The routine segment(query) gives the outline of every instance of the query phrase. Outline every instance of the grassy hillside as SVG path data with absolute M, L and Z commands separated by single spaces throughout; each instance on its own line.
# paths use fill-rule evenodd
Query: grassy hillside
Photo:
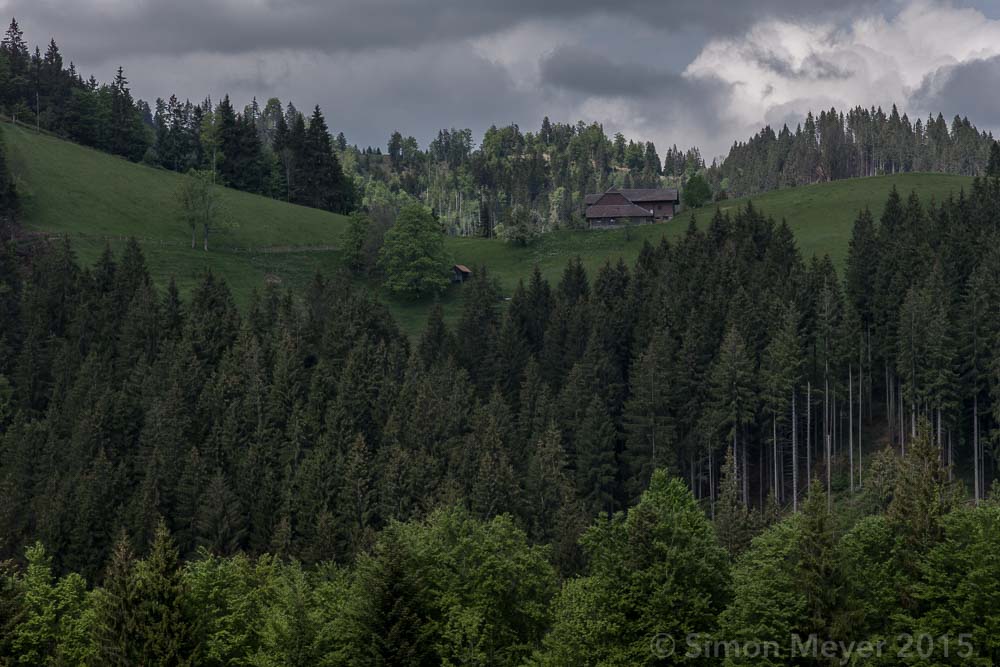
M 81 260 L 88 263 L 99 255 L 107 239 L 116 251 L 130 234 L 140 238 L 154 278 L 162 285 L 173 275 L 183 291 L 189 289 L 208 266 L 229 281 L 239 302 L 245 303 L 254 287 L 264 285 L 265 278 L 293 285 L 302 284 L 317 269 L 337 263 L 337 253 L 327 249 L 338 245 L 346 224 L 341 216 L 221 188 L 226 229 L 210 238 L 210 252 L 190 249 L 190 231 L 181 218 L 176 194 L 181 175 L 134 164 L 119 158 L 6 124 L 3 131 L 9 158 L 25 203 L 24 225 L 30 230 L 69 235 Z
M 69 235 L 82 261 L 93 262 L 107 241 L 118 251 L 128 235 L 139 237 L 155 280 L 162 285 L 173 275 L 186 292 L 208 266 L 228 281 L 239 303 L 245 304 L 254 288 L 261 288 L 267 280 L 294 287 L 302 287 L 317 269 L 331 274 L 342 262 L 339 247 L 347 224 L 344 217 L 231 190 L 222 190 L 228 228 L 211 239 L 209 252 L 190 248 L 190 233 L 180 217 L 175 197 L 180 175 L 142 166 L 64 141 L 5 124 L 4 138 L 18 185 L 25 198 L 24 226 L 30 230 Z M 868 205 L 877 217 L 892 185 L 905 194 L 915 189 L 925 200 L 940 199 L 969 185 L 969 178 L 932 174 L 910 174 L 843 181 L 775 192 L 754 198 L 755 205 L 776 219 L 787 219 L 805 256 L 827 253 L 839 264 L 844 260 L 853 220 L 860 209 Z M 631 264 L 645 240 L 657 243 L 662 236 L 679 236 L 688 224 L 689 213 L 670 223 L 627 230 L 554 232 L 527 248 L 512 247 L 495 240 L 449 238 L 446 245 L 454 261 L 469 265 L 486 264 L 508 292 L 538 264 L 546 277 L 555 282 L 569 257 L 579 255 L 590 270 L 621 257 Z M 407 303 L 386 299 L 402 326 L 413 334 L 421 329 L 429 303 Z M 441 298 L 450 319 L 457 315 L 461 287 L 453 287 Z M 696 211 L 699 222 L 707 222 L 715 206 Z M 745 199 L 724 202 L 724 210 L 745 204 Z

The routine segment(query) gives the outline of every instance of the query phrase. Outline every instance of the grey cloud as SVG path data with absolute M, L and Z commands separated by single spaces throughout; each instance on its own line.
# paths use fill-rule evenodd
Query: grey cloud
M 854 73 L 851 69 L 826 59 L 816 54 L 811 54 L 804 58 L 801 66 L 796 66 L 787 59 L 771 51 L 762 49 L 753 49 L 749 55 L 756 62 L 763 67 L 781 76 L 794 79 L 830 80 L 850 78 Z
M 709 151 L 720 150 L 729 138 L 719 143 L 719 129 L 727 123 L 722 116 L 726 111 L 729 85 L 715 78 L 689 78 L 670 70 L 655 68 L 635 62 L 618 62 L 584 47 L 565 46 L 556 49 L 543 58 L 540 64 L 542 90 L 555 91 L 564 96 L 576 97 L 578 102 L 598 98 L 622 104 L 628 111 L 630 129 L 639 133 L 637 138 L 654 140 L 659 145 L 677 144 L 687 146 L 697 143 Z M 613 122 L 605 123 L 605 129 L 611 131 L 618 129 Z
M 676 72 L 654 68 L 638 63 L 624 63 L 616 62 L 587 48 L 575 46 L 562 46 L 549 53 L 540 63 L 542 84 L 585 95 L 644 99 L 657 98 L 682 99 L 686 101 L 707 104 L 715 101 L 725 88 L 722 83 L 712 80 L 691 80 Z
M 1000 128 L 1000 98 L 996 95 L 1000 87 L 1000 55 L 989 58 L 969 61 L 940 68 L 925 77 L 920 86 L 912 95 L 911 101 L 916 108 L 924 113 L 944 112 L 948 116 L 959 114 L 967 116 L 981 126 Z
M 404 59 L 382 51 L 351 56 L 314 56 L 284 53 L 239 65 L 246 57 L 205 54 L 194 54 L 180 58 L 155 54 L 134 59 L 129 70 L 134 94 L 148 99 L 174 91 L 193 91 L 196 101 L 209 93 L 215 100 L 228 93 L 239 108 L 255 95 L 262 105 L 265 97 L 275 96 L 285 102 L 292 101 L 303 111 L 319 103 L 333 132 L 343 131 L 351 143 L 384 146 L 390 132 L 395 129 L 415 136 L 423 146 L 443 127 L 470 127 L 478 137 L 488 125 L 517 122 L 529 128 L 538 124 L 547 111 L 554 119 L 569 116 L 571 110 L 558 100 L 545 100 L 536 90 L 519 90 L 505 68 L 484 58 L 466 43 L 437 48 L 424 47 L 410 51 Z
M 575 46 L 563 46 L 554 50 L 541 61 L 540 70 L 543 84 L 575 92 L 600 96 L 647 97 L 662 94 L 665 87 L 685 85 L 683 77 L 676 73 L 654 69 L 642 64 L 623 64 L 615 62 L 589 49 Z
M 95 61 L 137 53 L 182 53 L 191 52 L 240 53 L 265 50 L 314 50 L 328 53 L 389 48 L 405 48 L 477 37 L 535 20 L 574 20 L 595 16 L 627 17 L 671 33 L 695 27 L 716 33 L 738 31 L 757 20 L 776 15 L 788 20 L 847 16 L 848 11 L 871 8 L 869 0 L 843 0 L 832 9 L 826 0 L 702 0 L 623 0 L 612 8 L 603 0 L 353 0 L 300 0 L 248 2 L 185 0 L 114 3 L 94 0 L 5 0 L 5 13 L 20 17 L 32 30 L 44 33 L 36 41 L 46 41 L 49 33 L 72 49 L 78 58 Z

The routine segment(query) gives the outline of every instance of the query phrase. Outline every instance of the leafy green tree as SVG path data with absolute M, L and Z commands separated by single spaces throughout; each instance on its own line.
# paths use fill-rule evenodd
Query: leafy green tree
M 10 636 L 11 649 L 21 664 L 67 664 L 67 660 L 81 656 L 70 647 L 79 641 L 78 628 L 88 610 L 89 602 L 87 596 L 86 583 L 80 575 L 72 573 L 56 581 L 53 576 L 51 558 L 39 542 L 26 550 L 27 567 L 25 574 L 15 584 L 21 597 L 21 610 Z
M 999 618 L 997 612 L 1000 599 L 1000 566 L 997 561 L 1000 513 L 1000 507 L 994 499 L 976 508 L 961 507 L 941 518 L 942 541 L 928 551 L 919 564 L 920 578 L 914 590 L 921 612 L 913 627 L 915 633 L 934 637 L 955 636 L 954 645 L 950 645 L 947 656 L 943 645 L 934 645 L 933 658 L 936 664 L 989 665 L 1000 659 L 1000 643 L 997 639 Z M 961 637 L 964 645 L 957 644 Z
M 901 590 L 906 590 L 908 586 L 907 579 L 898 566 L 893 554 L 896 536 L 890 523 L 883 513 L 862 518 L 842 537 L 838 546 L 838 558 L 842 572 L 846 574 L 847 594 L 845 620 L 850 623 L 850 635 L 864 637 L 873 642 L 881 640 L 891 642 L 902 628 L 897 624 Z
M 522 206 L 514 205 L 506 214 L 505 221 L 494 229 L 497 237 L 513 245 L 522 246 L 527 246 L 536 240 L 540 234 L 539 221 L 535 219 L 530 210 Z
M 730 579 L 726 552 L 718 543 L 710 523 L 682 481 L 669 478 L 664 471 L 657 471 L 637 505 L 609 519 L 602 519 L 588 531 L 582 542 L 590 560 L 587 575 L 566 582 L 553 604 L 553 625 L 534 661 L 541 665 L 594 664 L 661 664 L 650 643 L 659 634 L 674 636 L 680 649 L 689 633 L 713 633 L 718 615 L 730 600 Z M 707 659 L 690 659 L 685 664 L 717 664 Z M 672 659 L 683 660 L 681 652 Z
M 712 196 L 711 187 L 705 178 L 700 174 L 695 173 L 688 178 L 683 189 L 682 197 L 685 207 L 694 208 L 699 208 L 712 200 Z
M 194 619 L 193 634 L 196 649 L 192 657 L 192 663 L 211 665 L 250 664 L 260 645 L 265 604 L 273 597 L 278 565 L 274 558 L 268 557 L 253 560 L 242 554 L 223 558 L 202 551 L 200 557 L 185 564 L 183 570 L 185 602 Z
M 486 523 L 473 518 L 466 511 L 454 508 L 435 511 L 424 521 L 390 525 L 380 536 L 373 553 L 360 557 L 346 611 L 344 632 L 348 642 L 346 661 L 351 664 L 480 664 L 521 665 L 541 640 L 549 621 L 548 605 L 557 585 L 545 548 L 529 545 L 526 535 L 507 517 L 496 517 Z M 466 577 L 454 577 L 455 571 L 468 573 Z
M 260 646 L 251 663 L 263 667 L 305 667 L 318 664 L 322 658 L 317 640 L 321 624 L 314 598 L 314 585 L 309 576 L 298 563 L 292 563 L 273 573 L 270 583 L 271 593 L 261 610 Z
M 400 210 L 394 226 L 386 233 L 384 245 L 380 253 L 379 265 L 386 275 L 385 286 L 393 293 L 414 298 L 443 291 L 448 283 L 443 235 L 439 225 L 425 207 L 418 205 L 409 205 Z
M 801 541 L 801 515 L 795 515 L 770 527 L 754 539 L 751 547 L 737 559 L 732 571 L 733 587 L 733 601 L 720 615 L 718 636 L 720 640 L 746 646 L 755 643 L 771 642 L 784 650 L 788 650 L 790 637 L 801 632 L 801 623 L 807 612 L 807 600 L 805 595 L 796 585 L 797 550 Z M 787 665 L 800 664 L 792 657 L 776 655 L 750 658 L 736 654 L 726 656 L 726 665 Z

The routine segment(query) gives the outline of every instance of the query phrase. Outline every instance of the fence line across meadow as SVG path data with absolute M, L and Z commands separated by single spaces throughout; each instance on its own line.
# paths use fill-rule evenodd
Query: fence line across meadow
M 188 249 L 192 249 L 189 242 L 176 240 L 145 237 L 130 235 L 97 235 L 80 232 L 67 233 L 63 232 L 29 231 L 24 231 L 22 236 L 28 238 L 41 238 L 49 242 L 65 238 L 78 238 L 88 241 L 125 242 L 131 238 L 143 245 L 150 245 Z M 263 246 L 244 246 L 216 245 L 210 247 L 208 252 L 224 252 L 236 254 L 289 254 L 331 252 L 338 250 L 336 245 L 285 245 Z

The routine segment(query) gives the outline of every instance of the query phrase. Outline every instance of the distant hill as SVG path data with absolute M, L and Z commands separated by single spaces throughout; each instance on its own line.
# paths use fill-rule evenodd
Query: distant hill
M 239 303 L 246 304 L 254 288 L 261 289 L 266 281 L 301 289 L 317 270 L 330 274 L 342 266 L 341 243 L 347 224 L 345 217 L 225 188 L 223 202 L 231 226 L 211 239 L 211 250 L 190 249 L 190 232 L 181 219 L 174 195 L 181 175 L 144 166 L 91 149 L 7 124 L 3 131 L 9 159 L 24 200 L 24 227 L 29 231 L 69 235 L 82 262 L 93 263 L 107 241 L 118 252 L 129 235 L 139 238 L 154 278 L 161 287 L 174 275 L 182 291 L 187 291 L 207 268 L 226 279 Z M 868 205 L 877 217 L 892 185 L 906 195 L 915 189 L 925 201 L 939 200 L 970 186 L 972 178 L 937 174 L 902 174 L 840 181 L 771 192 L 754 198 L 754 205 L 776 219 L 787 219 L 805 257 L 828 253 L 839 266 L 846 255 L 852 224 L 859 210 Z M 681 235 L 691 219 L 688 211 L 669 223 L 625 230 L 552 232 L 527 248 L 509 246 L 500 241 L 465 237 L 448 238 L 447 249 L 456 262 L 468 265 L 487 265 L 508 292 L 538 264 L 544 276 L 555 284 L 568 258 L 579 255 L 588 269 L 594 270 L 607 260 L 633 262 L 645 240 L 658 244 L 661 237 Z M 421 330 L 430 302 L 408 303 L 386 300 L 404 329 L 414 334 Z M 461 288 L 452 286 L 442 298 L 449 319 L 458 315 Z M 694 212 L 701 224 L 708 223 L 716 204 Z M 719 203 L 723 211 L 745 205 L 745 198 Z

